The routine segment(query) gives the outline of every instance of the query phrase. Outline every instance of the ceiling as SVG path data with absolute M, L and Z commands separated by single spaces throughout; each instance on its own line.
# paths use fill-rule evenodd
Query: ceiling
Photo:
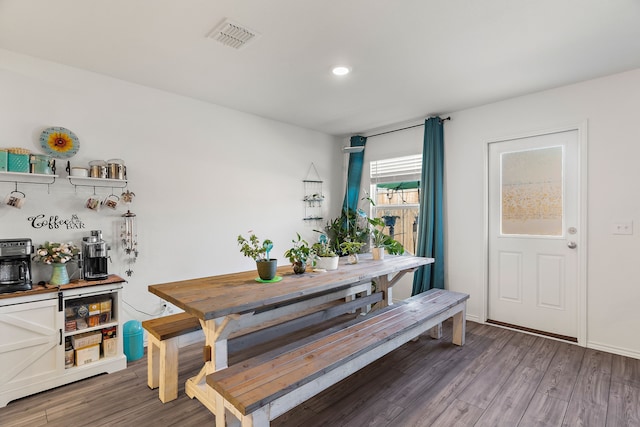
M 640 67 L 640 0 L 268 0 L 0 0 L 0 48 L 41 58 L 334 135 L 361 133 L 423 118 Z M 238 51 L 205 36 L 226 18 L 261 34 Z M 330 69 L 337 64 L 349 65 L 353 72 L 339 79 L 331 74 Z

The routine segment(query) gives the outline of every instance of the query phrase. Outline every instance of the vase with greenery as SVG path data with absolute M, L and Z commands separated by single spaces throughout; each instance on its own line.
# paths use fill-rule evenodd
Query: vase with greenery
M 239 234 L 237 238 L 237 242 L 240 247 L 240 251 L 243 255 L 255 260 L 260 279 L 267 281 L 275 278 L 277 266 L 277 259 L 273 258 L 270 258 L 270 251 L 273 247 L 273 242 L 267 238 L 262 243 L 255 234 L 251 234 L 248 239 Z
M 366 244 L 363 242 L 357 242 L 345 241 L 340 244 L 340 248 L 342 253 L 347 256 L 347 264 L 355 264 L 359 262 L 358 254 L 362 248 Z
M 66 264 L 79 254 L 79 248 L 71 242 L 65 243 L 49 242 L 47 241 L 36 250 L 36 254 L 33 259 L 44 264 L 52 265 L 53 269 L 49 284 L 57 286 L 70 283 Z
M 307 263 L 311 255 L 311 249 L 307 241 L 302 239 L 299 233 L 297 233 L 297 240 L 292 240 L 293 246 L 287 250 L 283 255 L 288 258 L 292 265 L 295 274 L 301 274 L 305 272 Z

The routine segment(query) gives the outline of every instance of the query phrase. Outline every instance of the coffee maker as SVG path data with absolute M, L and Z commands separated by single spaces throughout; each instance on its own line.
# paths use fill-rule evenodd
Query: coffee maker
M 0 293 L 4 293 L 28 290 L 32 289 L 31 264 L 31 255 L 33 252 L 33 248 L 31 239 L 26 238 L 22 239 L 0 239 Z
M 101 230 L 92 230 L 91 235 L 83 238 L 82 245 L 82 266 L 81 270 L 83 279 L 88 280 L 102 280 L 108 277 L 107 265 L 109 245 L 102 239 L 102 234 Z

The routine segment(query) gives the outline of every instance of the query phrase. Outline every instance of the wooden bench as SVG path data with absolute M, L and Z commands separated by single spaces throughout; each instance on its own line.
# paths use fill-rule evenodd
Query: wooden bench
M 322 329 L 322 323 L 349 312 L 357 313 L 364 308 L 382 300 L 382 295 L 380 293 L 347 300 L 331 299 L 325 303 L 316 305 L 269 322 L 265 321 L 258 326 L 233 333 L 228 344 L 229 352 L 236 353 L 241 360 L 263 352 L 265 347 L 269 348 L 268 341 L 302 329 L 312 329 L 315 324 L 317 329 Z M 164 403 L 177 399 L 178 381 L 178 340 L 179 336 L 201 329 L 201 324 L 197 318 L 187 313 L 180 313 L 142 322 L 142 326 L 149 332 L 147 361 L 148 385 L 151 389 L 159 388 L 159 398 Z M 360 288 L 365 288 L 371 285 L 364 285 Z
M 271 421 L 301 403 L 411 340 L 430 330 L 439 336 L 441 322 L 453 316 L 453 344 L 463 345 L 465 337 L 466 294 L 440 290 L 431 290 L 410 298 L 403 303 L 391 306 L 367 316 L 348 326 L 316 339 L 308 339 L 300 345 L 289 344 L 279 352 L 266 353 L 214 373 L 207 376 L 207 383 L 212 389 L 215 399 L 216 427 L 225 426 L 225 408 L 238 419 L 243 426 L 268 426 Z
M 188 313 L 180 313 L 141 322 L 142 326 L 148 333 L 147 362 L 148 386 L 152 389 L 159 388 L 159 398 L 164 403 L 176 399 L 178 392 L 178 340 L 180 336 L 200 329 L 201 325 L 197 318 Z

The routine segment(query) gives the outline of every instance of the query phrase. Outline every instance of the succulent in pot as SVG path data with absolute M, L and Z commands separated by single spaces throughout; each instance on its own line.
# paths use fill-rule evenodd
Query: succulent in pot
M 270 252 L 273 247 L 273 242 L 267 238 L 262 243 L 255 234 L 251 234 L 248 239 L 239 234 L 237 238 L 237 242 L 240 247 L 240 252 L 244 255 L 255 260 L 260 279 L 267 281 L 274 279 L 276 273 L 277 263 L 277 259 L 273 258 L 273 259 L 269 257 Z
M 306 270 L 306 265 L 311 255 L 311 249 L 307 241 L 301 238 L 300 234 L 297 233 L 297 240 L 292 240 L 293 246 L 287 250 L 283 255 L 288 258 L 292 265 L 295 274 L 303 274 Z

